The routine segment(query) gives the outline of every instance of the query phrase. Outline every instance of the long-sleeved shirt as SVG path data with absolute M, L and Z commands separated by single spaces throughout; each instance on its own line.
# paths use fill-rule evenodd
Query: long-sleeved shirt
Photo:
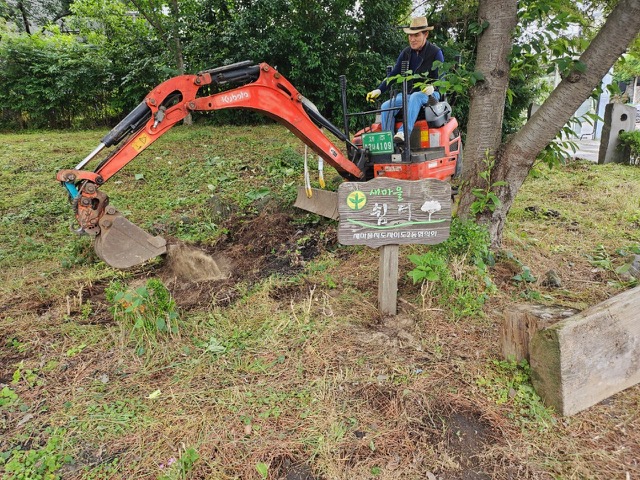
M 433 44 L 427 41 L 420 51 L 413 50 L 409 47 L 405 48 L 399 55 L 395 65 L 391 71 L 387 78 L 392 77 L 403 73 L 402 64 L 408 60 L 408 66 L 407 70 L 411 70 L 415 74 L 428 73 L 429 78 L 434 79 L 439 79 L 438 69 L 433 67 L 433 62 L 436 61 L 444 62 L 444 56 L 441 49 Z M 378 87 L 383 93 L 390 87 L 387 83 L 387 79 L 384 79 Z M 408 85 L 411 91 L 413 82 L 411 80 Z

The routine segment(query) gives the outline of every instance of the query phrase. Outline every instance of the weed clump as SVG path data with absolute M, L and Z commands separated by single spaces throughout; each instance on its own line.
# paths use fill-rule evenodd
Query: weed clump
M 546 431 L 556 423 L 551 410 L 545 407 L 541 399 L 534 389 L 531 383 L 531 369 L 526 359 L 519 362 L 499 360 L 492 360 L 486 374 L 478 377 L 476 383 L 483 393 L 493 400 L 498 405 L 510 404 L 513 408 L 506 415 L 523 429 L 536 429 L 540 431 Z
M 471 221 L 452 219 L 450 236 L 445 242 L 432 246 L 427 253 L 419 255 L 409 255 L 409 260 L 416 266 L 408 274 L 415 284 L 422 283 L 421 292 L 423 303 L 431 303 L 432 299 L 449 311 L 452 317 L 457 320 L 462 317 L 481 315 L 483 306 L 488 298 L 496 289 L 488 274 L 488 266 L 495 262 L 489 248 L 490 242 L 488 231 L 483 227 Z
M 111 283 L 105 292 L 107 301 L 111 304 L 110 308 L 115 320 L 121 324 L 129 333 L 129 337 L 136 341 L 136 351 L 138 355 L 144 354 L 147 349 L 157 343 L 158 339 L 165 335 L 170 337 L 179 333 L 178 326 L 179 316 L 175 302 L 166 286 L 158 279 L 150 279 L 144 285 L 134 289 L 129 288 L 117 281 Z
M 63 453 L 66 430 L 54 430 L 47 428 L 46 433 L 50 435 L 45 444 L 42 447 L 23 450 L 15 449 L 9 452 L 3 452 L 0 456 L 0 466 L 4 464 L 4 470 L 7 476 L 2 478 L 10 480 L 28 479 L 29 480 L 57 480 L 62 478 L 59 471 L 64 465 L 72 461 L 71 457 Z

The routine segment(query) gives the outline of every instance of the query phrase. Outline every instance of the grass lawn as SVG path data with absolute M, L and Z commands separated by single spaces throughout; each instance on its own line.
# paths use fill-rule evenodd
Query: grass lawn
M 166 237 L 172 247 L 168 257 L 128 271 L 113 270 L 96 257 L 89 237 L 76 235 L 72 208 L 55 176 L 58 169 L 73 167 L 96 146 L 105 132 L 45 132 L 0 135 L 0 405 L 0 477 L 10 479 L 509 479 L 624 479 L 640 477 L 640 386 L 632 387 L 570 418 L 545 407 L 531 386 L 528 366 L 501 359 L 500 329 L 505 309 L 517 304 L 543 303 L 585 309 L 634 285 L 623 269 L 640 250 L 640 168 L 575 161 L 552 171 L 543 166 L 524 185 L 509 215 L 502 248 L 484 270 L 475 261 L 483 251 L 482 233 L 467 225 L 455 234 L 468 236 L 456 245 L 400 247 L 399 315 L 383 319 L 377 310 L 378 250 L 337 244 L 336 223 L 293 208 L 296 186 L 302 184 L 304 146 L 282 126 L 216 127 L 199 126 L 175 128 L 101 188 L 121 212 L 145 230 Z M 414 284 L 407 274 L 416 267 L 408 257 L 434 254 L 428 259 L 439 279 Z M 222 267 L 219 276 L 205 276 L 201 258 L 215 258 Z M 561 279 L 561 286 L 548 286 L 545 280 L 551 270 Z M 340 181 L 330 170 L 328 182 L 333 189 Z

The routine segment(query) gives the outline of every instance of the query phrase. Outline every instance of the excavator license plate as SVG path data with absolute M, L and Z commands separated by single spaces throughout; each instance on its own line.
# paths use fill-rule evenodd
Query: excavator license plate
M 372 155 L 393 153 L 394 151 L 392 132 L 388 131 L 384 131 L 382 132 L 368 133 L 362 135 L 362 145 L 364 149 L 368 149 Z

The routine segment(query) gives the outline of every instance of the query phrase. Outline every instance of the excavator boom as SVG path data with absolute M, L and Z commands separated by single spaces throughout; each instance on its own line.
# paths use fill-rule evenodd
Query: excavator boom
M 109 198 L 98 188 L 191 112 L 203 112 L 233 108 L 257 111 L 274 119 L 284 125 L 346 179 L 359 179 L 364 176 L 363 167 L 366 159 L 363 150 L 352 144 L 347 136 L 322 116 L 311 102 L 298 92 L 293 85 L 276 70 L 265 63 L 256 65 L 248 61 L 203 71 L 195 75 L 183 75 L 172 78 L 155 87 L 140 104 L 103 138 L 98 146 L 74 168 L 59 171 L 56 177 L 66 188 L 72 200 L 81 232 L 96 236 L 96 252 L 106 263 L 117 268 L 129 268 L 166 252 L 166 242 L 161 238 L 152 236 L 129 221 L 109 204 Z M 319 128 L 324 127 L 346 143 L 350 158 L 346 157 Z M 207 85 L 223 86 L 242 82 L 241 86 L 206 96 L 197 95 Z M 83 168 L 98 156 L 104 148 L 118 146 L 92 172 Z

